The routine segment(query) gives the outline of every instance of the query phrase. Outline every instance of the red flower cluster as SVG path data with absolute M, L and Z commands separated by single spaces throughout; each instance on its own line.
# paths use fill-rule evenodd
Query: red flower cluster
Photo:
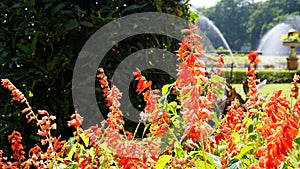
M 158 156 L 160 151 L 159 144 L 153 141 L 145 139 L 143 141 L 148 143 L 144 145 L 131 139 L 133 137 L 131 133 L 127 131 L 124 131 L 126 138 L 119 134 L 119 130 L 124 130 L 123 126 L 124 122 L 122 119 L 123 115 L 120 109 L 119 110 L 120 104 L 119 99 L 121 98 L 121 94 L 118 89 L 114 86 L 110 89 L 108 85 L 107 78 L 102 68 L 99 68 L 99 73 L 97 77 L 100 78 L 101 87 L 108 102 L 109 110 L 108 119 L 104 122 L 108 124 L 108 128 L 104 128 L 103 122 L 101 128 L 95 127 L 91 128 L 93 134 L 89 134 L 93 139 L 96 144 L 100 143 L 107 142 L 110 148 L 116 151 L 114 158 L 117 159 L 119 158 L 117 165 L 123 168 L 147 168 L 152 165 L 153 166 Z M 145 100 L 148 101 L 144 112 L 151 113 L 157 111 L 156 106 L 158 98 L 157 91 L 151 90 L 151 82 L 148 82 L 145 77 L 142 76 L 140 71 L 137 68 L 138 72 L 134 73 L 136 80 L 139 80 L 138 86 L 137 88 L 139 93 L 143 93 Z M 101 136 L 100 140 L 96 142 L 95 137 L 97 136 Z M 158 120 L 159 118 L 155 119 Z M 102 136 L 105 135 L 105 137 Z
M 205 70 L 205 64 L 200 58 L 200 57 L 205 55 L 202 49 L 202 44 L 197 40 L 203 40 L 203 37 L 199 36 L 195 32 L 199 30 L 199 28 L 195 26 L 194 28 L 192 24 L 190 24 L 190 29 L 185 29 L 181 32 L 187 34 L 180 44 L 180 48 L 177 52 L 178 59 L 182 60 L 183 61 L 179 67 L 178 70 L 178 77 L 176 83 L 179 88 L 189 85 L 189 84 L 196 85 L 199 78 L 202 82 L 206 82 L 207 78 L 205 76 L 206 71 Z
M 142 93 L 144 97 L 144 101 L 146 102 L 146 105 L 144 109 L 145 113 L 149 114 L 149 119 L 152 123 L 151 132 L 154 133 L 154 136 L 163 135 L 165 135 L 166 128 L 167 130 L 169 126 L 169 114 L 165 112 L 166 111 L 161 112 L 158 106 L 158 101 L 159 97 L 158 92 L 159 94 L 159 90 L 152 90 L 151 87 L 152 82 L 147 80 L 141 73 L 141 72 L 137 67 L 137 71 L 132 74 L 135 76 L 135 80 L 138 80 L 137 91 L 139 94 Z
M 48 144 L 48 148 L 44 154 L 37 145 L 29 151 L 29 155 L 32 154 L 31 158 L 30 158 L 25 161 L 23 147 L 20 143 L 22 139 L 20 132 L 14 132 L 9 136 L 9 140 L 12 144 L 12 150 L 14 154 L 14 158 L 18 158 L 19 162 L 13 162 L 15 163 L 7 162 L 6 168 L 15 168 L 12 166 L 22 166 L 25 168 L 30 168 L 30 166 L 34 166 L 40 168 L 47 168 L 47 165 L 51 165 L 51 163 L 55 163 L 56 159 L 63 154 L 67 147 L 63 148 L 66 141 L 59 141 L 61 137 L 52 137 L 50 130 L 56 129 L 56 123 L 53 123 L 56 118 L 55 116 L 49 115 L 48 111 L 42 110 L 38 110 L 38 114 L 35 114 L 32 109 L 24 95 L 7 79 L 2 79 L 1 81 L 3 86 L 9 89 L 13 95 L 13 99 L 18 101 L 21 103 L 25 103 L 27 107 L 22 110 L 22 114 L 26 114 L 27 119 L 28 117 L 28 122 L 34 120 L 36 121 L 36 125 L 40 127 L 37 134 L 45 138 L 41 139 L 42 146 Z M 39 119 L 39 115 L 43 116 Z M 34 156 L 32 152 L 36 152 Z M 20 161 L 24 161 L 21 164 Z
M 257 88 L 257 84 L 261 81 L 260 80 L 256 78 L 256 72 L 255 63 L 257 63 L 259 59 L 258 58 L 258 53 L 254 51 L 251 51 L 248 57 L 250 64 L 249 71 L 248 69 L 247 75 L 249 75 L 248 78 L 248 82 L 249 92 L 247 93 L 247 97 L 248 99 L 244 106 L 248 109 L 251 109 L 260 108 L 265 101 L 266 100 L 262 97 L 260 95 Z M 250 113 L 249 113 L 248 117 L 252 116 L 253 111 Z
M 222 119 L 222 124 L 220 125 L 219 130 L 220 133 L 215 137 L 216 141 L 217 145 L 218 144 L 223 140 L 227 143 L 226 154 L 223 156 L 225 157 L 222 161 L 223 167 L 227 167 L 226 166 L 230 159 L 236 155 L 238 150 L 234 151 L 236 149 L 236 145 L 233 140 L 232 133 L 240 130 L 242 126 L 241 126 L 243 119 L 245 116 L 244 110 L 241 106 L 238 100 L 237 99 L 233 101 L 232 101 L 230 106 L 227 108 L 228 110 L 227 114 L 223 120 Z
M 265 110 L 267 114 L 264 117 L 264 126 L 258 129 L 261 133 L 262 139 L 266 141 L 266 145 L 260 147 L 256 155 L 259 159 L 259 167 L 263 168 L 270 169 L 274 168 L 280 165 L 282 161 L 284 161 L 285 157 L 293 148 L 293 140 L 298 136 L 299 122 L 298 124 L 299 118 L 299 112 L 295 112 L 289 113 L 289 102 L 286 97 L 280 97 L 282 91 L 278 91 L 270 98 L 270 102 L 268 102 Z
M 10 92 L 11 90 L 11 95 L 13 96 L 13 100 L 15 100 L 21 103 L 23 103 L 27 101 L 27 100 L 22 92 L 17 89 L 8 79 L 2 79 L 1 82 L 2 82 L 2 86 L 9 89 Z
M 24 103 L 27 107 L 21 111 L 23 113 L 21 114 L 26 114 L 27 119 L 28 117 L 28 122 L 29 122 L 35 119 L 36 121 L 37 119 L 37 118 L 32 110 L 31 106 L 30 106 L 28 101 L 27 99 L 22 92 L 18 89 L 7 79 L 1 79 L 2 85 L 4 88 L 8 88 L 11 93 L 12 97 L 13 95 L 13 100 L 15 100 L 21 103 L 21 104 Z
M 259 57 L 258 59 L 259 54 L 255 51 L 250 51 L 250 53 L 248 55 L 248 59 L 250 64 L 253 64 L 261 62 L 260 61 Z
M 188 137 L 194 141 L 202 141 L 207 139 L 208 135 L 212 133 L 212 128 L 205 122 L 211 118 L 213 105 L 212 106 L 212 102 L 202 93 L 205 93 L 205 87 L 200 84 L 200 82 L 205 82 L 208 80 L 205 76 L 206 72 L 204 62 L 200 59 L 204 54 L 201 43 L 197 40 L 203 40 L 203 38 L 194 33 L 200 28 L 195 27 L 191 24 L 189 29 L 185 29 L 181 32 L 187 34 L 186 36 L 180 44 L 180 48 L 177 52 L 178 57 L 183 61 L 179 66 L 178 71 L 178 77 L 176 83 L 182 97 L 180 101 L 181 101 L 181 112 L 186 120 L 187 121 L 184 132 L 185 136 L 182 138 Z
M 83 120 L 83 116 L 82 118 L 79 114 L 75 113 L 76 114 L 71 115 L 71 121 L 68 121 L 68 126 L 71 127 L 69 126 L 74 126 L 76 128 L 80 128 Z
M 13 158 L 18 160 L 20 162 L 25 160 L 25 153 L 23 145 L 21 144 L 22 140 L 22 138 L 21 134 L 17 131 L 13 131 L 13 133 L 12 134 L 8 136 L 8 139 L 11 144 L 11 149 L 13 153 Z
M 115 148 L 117 148 L 117 153 L 114 158 L 120 158 L 120 159 L 117 164 L 119 166 L 123 168 L 134 169 L 141 169 L 139 168 L 145 169 L 149 168 L 151 166 L 153 167 L 157 161 L 158 160 L 158 156 L 160 152 L 160 147 L 159 149 L 160 144 L 156 143 L 152 140 L 145 138 L 142 141 L 146 144 L 141 144 L 141 141 L 131 141 L 126 141 L 122 143 L 115 144 Z
M 39 129 L 37 134 L 41 136 L 47 137 L 51 135 L 50 132 L 51 129 L 56 129 L 56 124 L 54 123 L 53 125 L 52 123 L 56 118 L 56 117 L 51 115 L 51 117 L 48 112 L 44 110 L 40 110 L 39 109 L 38 114 L 42 115 L 46 115 L 44 116 L 43 116 L 41 120 L 37 120 L 37 125 L 40 126 L 41 130 L 40 131 Z M 44 145 L 47 141 L 42 140 L 42 144 Z
M 180 158 L 172 157 L 169 168 L 195 168 L 196 166 L 196 162 L 195 162 L 196 160 L 195 159 L 189 160 L 182 158 Z
M 119 130 L 122 130 L 124 122 L 122 118 L 123 116 L 122 112 L 119 109 L 120 105 L 119 100 L 120 99 L 122 95 L 118 89 L 114 86 L 113 86 L 111 90 L 110 87 L 108 85 L 107 77 L 105 74 L 103 69 L 101 68 L 98 69 L 99 73 L 97 76 L 99 79 L 100 84 L 103 92 L 103 96 L 106 98 L 107 104 L 107 105 L 109 108 L 110 113 L 108 115 L 107 123 L 109 126 L 111 128 Z
M 300 80 L 300 76 L 295 74 L 293 80 L 294 81 L 290 83 L 292 84 L 291 91 L 291 97 L 297 99 L 298 99 L 299 93 L 299 88 L 298 81 Z

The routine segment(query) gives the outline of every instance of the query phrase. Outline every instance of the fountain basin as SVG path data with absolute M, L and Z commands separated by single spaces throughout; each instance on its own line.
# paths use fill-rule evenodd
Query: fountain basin
M 283 46 L 294 47 L 300 47 L 300 42 L 290 41 L 284 41 L 283 44 Z

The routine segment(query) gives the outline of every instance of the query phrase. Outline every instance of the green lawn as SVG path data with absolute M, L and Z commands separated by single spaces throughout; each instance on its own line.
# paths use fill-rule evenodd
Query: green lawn
M 266 96 L 267 98 L 268 99 L 269 99 L 271 95 L 272 95 L 274 91 L 281 90 L 283 90 L 282 95 L 283 96 L 291 97 L 290 96 L 290 90 L 291 84 L 287 83 L 282 83 L 284 84 L 267 84 L 260 89 L 259 90 L 262 95 L 262 96 Z M 236 91 L 240 91 L 238 90 L 242 89 L 242 84 L 233 84 L 233 85 L 236 89 Z M 245 95 L 243 91 L 242 92 L 241 94 L 244 99 L 245 97 Z

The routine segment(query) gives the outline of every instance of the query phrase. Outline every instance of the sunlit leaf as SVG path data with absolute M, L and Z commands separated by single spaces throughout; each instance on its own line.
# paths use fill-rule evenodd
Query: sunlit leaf
M 170 160 L 172 157 L 172 155 L 164 155 L 160 156 L 156 164 L 156 169 L 163 169 Z
M 89 145 L 89 139 L 85 133 L 82 133 L 78 136 L 80 136 L 84 143 L 86 147 Z

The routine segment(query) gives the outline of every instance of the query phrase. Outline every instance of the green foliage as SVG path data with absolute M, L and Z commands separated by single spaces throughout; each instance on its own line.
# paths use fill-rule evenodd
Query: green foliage
M 161 156 L 160 156 L 157 163 L 156 162 L 156 167 L 157 169 L 161 169 L 165 168 L 165 167 L 172 157 L 172 155 L 163 155 Z
M 257 77 L 262 80 L 261 81 L 266 79 L 267 81 L 267 83 L 290 83 L 292 80 L 295 73 L 297 73 L 296 71 L 288 70 L 269 69 L 265 69 L 267 70 L 257 70 Z M 247 76 L 246 74 L 247 70 L 234 70 L 233 73 L 233 79 L 232 83 L 243 83 L 247 80 Z M 229 78 L 230 76 L 230 70 L 224 70 L 223 72 L 226 78 Z
M 194 20 L 186 3 L 178 0 L 160 1 L 155 0 L 145 1 L 118 0 L 114 1 L 96 0 L 78 1 L 80 0 L 70 1 L 66 0 L 16 1 L 5 0 L 0 2 L 0 78 L 8 78 L 15 82 L 17 87 L 22 90 L 35 110 L 38 108 L 47 110 L 57 117 L 57 121 L 58 129 L 55 134 L 57 135 L 61 134 L 64 138 L 68 138 L 72 134 L 72 130 L 67 128 L 66 123 L 69 117 L 74 111 L 72 100 L 71 85 L 72 74 L 74 65 L 79 52 L 86 41 L 97 29 L 109 22 L 120 17 L 134 13 L 154 11 L 163 12 L 173 14 L 189 20 Z M 1 104 L 0 129 L 0 149 L 6 151 L 10 147 L 6 144 L 8 135 L 13 130 L 20 130 L 24 138 L 25 148 L 34 146 L 38 140 L 31 131 L 36 127 L 25 123 L 27 118 L 19 116 L 19 112 L 24 108 L 15 105 L 11 100 L 7 91 L 0 89 L 1 98 L 0 99 Z M 117 65 L 127 56 L 133 52 L 150 47 L 160 47 L 173 52 L 178 42 L 168 37 L 153 35 L 141 35 L 135 37 L 129 38 L 116 46 L 115 52 L 108 52 L 106 60 L 102 63 L 110 76 Z
M 241 46 L 242 45 L 247 42 L 249 38 L 249 34 L 247 32 L 247 28 L 248 30 L 247 24 L 246 24 L 249 19 L 249 17 L 255 10 L 255 8 L 253 8 L 253 4 L 246 0 L 234 0 L 236 1 L 221 0 L 221 1 L 217 3 L 215 7 L 210 8 L 203 10 L 203 15 L 207 16 L 210 20 L 212 20 L 221 32 L 227 41 L 232 50 L 240 50 Z M 214 44 L 216 47 L 225 45 L 223 44 Z
M 287 34 L 282 36 L 281 40 L 285 42 L 285 41 L 290 42 L 300 42 L 300 33 L 299 32 L 295 32 L 289 35 L 290 34 Z

